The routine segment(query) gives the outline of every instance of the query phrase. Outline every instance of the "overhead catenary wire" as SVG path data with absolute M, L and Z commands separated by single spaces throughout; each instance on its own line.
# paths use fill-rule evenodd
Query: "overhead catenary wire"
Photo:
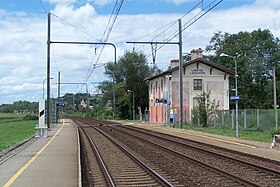
M 156 30 L 151 33 L 147 34 L 139 39 L 135 40 L 138 41 L 150 35 L 151 35 L 156 32 L 166 27 L 168 27 L 162 31 L 150 40 L 153 41 L 159 37 L 163 34 L 165 33 L 174 26 L 177 22 L 177 20 L 174 20 L 174 21 Z M 189 10 L 182 16 L 178 19 L 183 19 L 185 17 L 190 13 L 197 8 L 201 6 L 203 10 L 204 4 L 204 0 L 200 0 L 198 3 Z M 143 45 L 139 47 L 135 50 L 139 51 L 143 46 Z
M 101 42 L 102 41 L 98 39 L 92 35 L 76 26 L 73 24 L 58 16 L 52 13 L 50 14 L 52 15 L 64 23 L 65 23 L 73 27 L 83 33 L 96 40 Z
M 107 42 L 112 30 L 118 16 L 121 8 L 123 4 L 124 0 L 117 0 L 115 4 L 110 17 L 103 33 L 103 34 L 101 38 L 101 42 L 105 43 Z M 92 74 L 95 69 L 94 65 L 98 64 L 99 61 L 105 46 L 106 45 L 101 45 L 101 48 L 99 54 L 96 59 L 94 64 L 93 59 L 90 64 L 89 70 L 83 82 L 88 82 L 88 81 Z
M 46 15 L 47 13 L 47 12 L 43 3 L 42 0 L 40 0 L 40 3 L 45 13 Z
M 206 6 L 205 7 L 203 6 L 202 7 L 201 11 L 199 12 L 184 24 L 181 32 L 185 31 L 188 28 L 205 15 L 221 3 L 224 0 L 214 0 Z M 169 42 L 171 41 L 180 34 L 178 31 L 176 31 L 172 34 L 171 34 L 165 42 Z M 165 46 L 167 44 L 162 44 L 158 46 L 157 49 L 158 50 Z M 151 52 L 145 57 L 147 58 L 151 56 L 152 56 L 152 52 Z M 204 2 L 202 0 L 199 4 L 203 3 Z M 185 13 L 184 17 L 186 15 Z M 203 4 L 202 5 L 205 5 Z M 197 5 L 196 6 L 197 8 Z

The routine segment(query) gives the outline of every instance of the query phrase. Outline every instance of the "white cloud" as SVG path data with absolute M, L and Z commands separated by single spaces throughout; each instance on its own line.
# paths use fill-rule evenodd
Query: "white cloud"
M 53 11 L 51 12 L 58 16 L 64 19 L 69 20 L 71 19 L 71 23 L 82 23 L 86 21 L 89 21 L 96 13 L 95 8 L 91 5 L 88 3 L 78 8 L 75 8 L 74 5 L 68 5 L 62 4 L 57 5 Z
M 278 0 L 256 0 L 256 5 L 261 8 L 264 7 L 269 7 L 276 10 L 279 10 L 280 6 L 280 1 Z
M 105 5 L 109 4 L 113 2 L 113 0 L 92 0 L 95 4 L 100 5 Z
M 52 4 L 57 4 L 55 5 L 60 4 L 64 4 L 69 5 L 74 3 L 78 1 L 79 0 L 50 0 L 48 1 Z
M 13 13 L 0 10 L 0 64 L 1 68 L 0 75 L 0 103 L 5 103 L 17 100 L 27 100 L 36 101 L 42 97 L 42 83 L 46 76 L 46 24 L 47 20 L 45 15 L 29 15 L 22 12 Z M 280 37 L 280 23 L 279 21 L 280 13 L 279 9 L 275 8 L 279 5 L 278 1 L 266 1 L 257 0 L 255 4 L 224 10 L 215 10 L 215 9 L 183 32 L 183 51 L 188 52 L 194 48 L 204 48 L 209 42 L 214 32 L 221 31 L 233 33 L 237 33 L 241 31 L 251 31 L 259 28 L 266 29 L 270 29 L 275 37 Z M 56 5 L 52 12 L 56 15 L 73 24 L 95 37 L 93 38 L 83 33 L 52 15 L 52 20 L 51 37 L 52 41 L 89 41 L 98 42 L 95 38 L 100 39 L 102 35 L 110 15 L 98 15 L 92 5 L 86 3 L 78 7 L 74 4 L 78 2 L 74 0 L 50 0 Z M 177 19 L 183 15 L 177 14 L 145 14 L 141 15 L 119 15 L 108 41 L 114 43 L 117 47 L 117 57 L 122 56 L 125 50 L 139 49 L 148 55 L 151 53 L 151 46 L 125 44 L 126 41 L 150 41 L 155 35 L 150 35 L 144 38 L 140 38 Z M 70 45 L 52 44 L 51 51 L 51 75 L 53 83 L 57 82 L 57 72 L 61 70 L 61 82 L 83 82 L 89 68 L 91 62 L 96 60 L 95 47 L 97 47 L 97 55 L 100 50 L 100 46 L 90 45 Z M 166 69 L 171 59 L 178 58 L 178 45 L 166 45 L 157 52 L 157 65 L 164 69 Z M 93 93 L 93 86 L 90 86 L 90 82 L 98 82 L 104 80 L 103 71 L 101 67 L 94 70 L 91 77 L 88 81 L 89 91 Z M 104 50 L 99 62 L 103 63 L 114 60 L 114 51 L 112 46 L 105 46 Z M 161 34 L 155 41 L 162 41 L 178 30 L 178 24 L 176 23 L 171 30 Z M 61 92 L 63 93 L 76 91 L 77 86 L 63 86 Z M 151 57 L 149 56 L 147 61 L 152 62 Z M 174 0 L 175 4 L 182 2 Z M 56 85 L 51 88 L 56 91 Z M 172 41 L 178 41 L 177 37 Z M 95 1 L 95 3 L 100 3 L 101 1 Z M 188 20 L 184 19 L 183 24 Z M 106 3 L 110 1 L 102 1 Z M 264 1 L 267 6 L 264 6 Z
M 180 4 L 188 2 L 193 2 L 197 0 L 166 0 L 164 1 L 171 2 L 176 4 Z

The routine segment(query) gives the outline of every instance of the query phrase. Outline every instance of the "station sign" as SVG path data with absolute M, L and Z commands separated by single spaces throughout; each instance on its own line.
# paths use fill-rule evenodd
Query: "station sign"
M 230 100 L 233 101 L 239 101 L 240 100 L 240 96 L 230 96 Z
M 155 103 L 156 102 L 157 103 L 170 104 L 172 103 L 166 99 L 162 98 L 160 99 L 156 99 Z
M 58 102 L 57 104 L 56 102 L 56 107 L 61 108 L 62 108 L 66 105 L 64 103 Z

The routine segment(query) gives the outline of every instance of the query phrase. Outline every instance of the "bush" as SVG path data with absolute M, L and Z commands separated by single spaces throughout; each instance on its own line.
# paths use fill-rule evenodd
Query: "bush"
M 272 137 L 274 137 L 274 135 L 280 134 L 280 129 L 279 129 L 277 130 L 276 130 L 272 132 L 271 133 Z
M 25 121 L 32 120 L 38 120 L 38 116 L 30 115 L 32 114 L 26 114 L 28 115 L 24 116 L 23 120 L 27 120 Z

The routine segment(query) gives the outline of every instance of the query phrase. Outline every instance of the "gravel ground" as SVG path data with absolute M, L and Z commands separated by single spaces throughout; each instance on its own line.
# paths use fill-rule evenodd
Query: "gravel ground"
M 201 132 L 197 131 L 177 129 L 164 127 L 160 124 L 155 124 L 137 123 L 133 124 L 129 123 L 124 125 L 130 125 L 148 129 L 155 131 L 166 133 L 194 140 L 199 141 L 210 144 L 238 151 L 254 155 L 266 158 L 273 160 L 280 161 L 280 150 L 274 149 L 269 149 L 270 143 L 265 143 L 261 142 L 244 140 L 232 137 L 230 137 Z M 256 147 L 254 148 L 250 147 L 252 146 Z

